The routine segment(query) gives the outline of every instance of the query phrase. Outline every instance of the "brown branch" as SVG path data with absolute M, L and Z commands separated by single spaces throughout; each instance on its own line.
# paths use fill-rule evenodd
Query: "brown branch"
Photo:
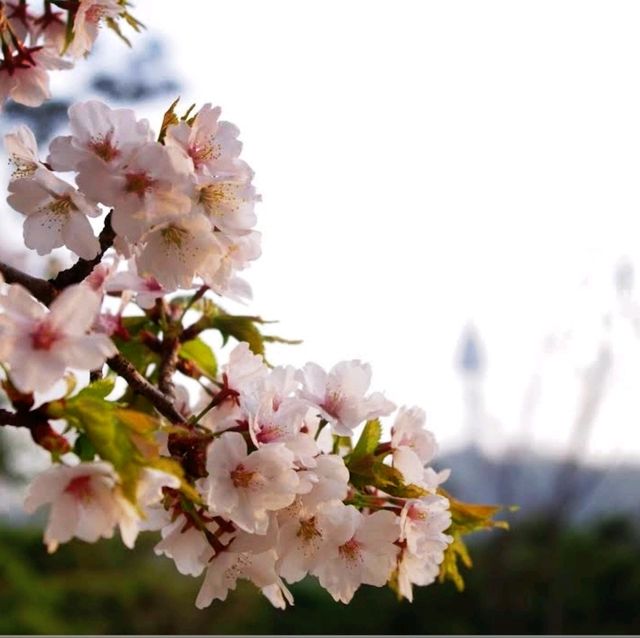
M 29 419 L 25 419 L 23 414 L 20 414 L 3 409 L 0 409 L 0 425 L 9 425 L 19 427 L 30 427 L 28 420 Z
M 30 275 L 3 262 L 0 262 L 0 272 L 4 277 L 5 281 L 10 284 L 20 284 L 25 288 L 37 299 L 46 305 L 50 304 L 58 293 L 58 290 L 49 282 L 43 279 Z
M 159 376 L 158 385 L 159 389 L 169 397 L 173 398 L 175 394 L 175 387 L 172 378 L 178 362 L 178 354 L 180 343 L 177 338 L 164 335 L 161 347 L 161 360 L 159 368 Z
M 0 262 L 0 271 L 8 284 L 20 284 L 25 288 L 37 299 L 46 305 L 50 305 L 60 291 L 68 286 L 79 283 L 85 279 L 102 259 L 106 251 L 113 243 L 115 235 L 111 225 L 111 212 L 106 217 L 104 227 L 99 236 L 100 250 L 92 260 L 80 259 L 71 267 L 62 271 L 55 277 L 48 281 L 28 274 L 3 262 Z
M 188 327 L 183 330 L 180 336 L 180 339 L 183 343 L 194 339 L 203 331 L 211 327 L 211 319 L 203 315 L 195 322 Z
M 107 249 L 111 247 L 115 238 L 115 233 L 111 225 L 112 213 L 111 211 L 105 219 L 105 224 L 99 236 L 100 249 L 97 255 L 91 260 L 80 259 L 71 267 L 58 273 L 50 282 L 56 289 L 61 290 L 71 285 L 79 283 L 84 280 L 101 261 Z
M 134 392 L 148 399 L 159 412 L 174 424 L 184 423 L 185 419 L 175 407 L 172 400 L 152 384 L 143 376 L 135 368 L 127 359 L 120 354 L 117 354 L 106 361 L 109 367 L 125 379 Z
M 34 297 L 49 306 L 60 290 L 84 280 L 101 260 L 105 252 L 113 243 L 115 235 L 111 225 L 111 211 L 105 219 L 105 224 L 99 238 L 101 251 L 91 260 L 80 259 L 70 268 L 60 272 L 56 277 L 49 281 L 31 276 L 0 261 L 0 270 L 8 284 L 17 283 L 23 285 Z M 175 407 L 172 400 L 173 386 L 171 376 L 177 365 L 178 340 L 174 339 L 174 344 L 168 347 L 161 371 L 161 383 L 165 391 L 157 388 L 138 372 L 134 366 L 122 355 L 118 354 L 106 361 L 109 367 L 125 379 L 133 391 L 148 399 L 160 413 L 173 423 L 183 423 L 185 420 Z M 5 410 L 0 410 L 0 425 L 29 425 L 18 415 Z
M 72 450 L 69 442 L 65 437 L 54 430 L 51 426 L 46 415 L 42 407 L 32 411 L 27 411 L 19 410 L 15 412 L 0 409 L 0 426 L 7 425 L 18 427 L 24 427 L 29 429 L 32 438 L 35 443 L 52 453 L 56 458 Z
M 178 356 L 175 366 L 177 370 L 186 376 L 197 379 L 204 375 L 203 371 L 191 360 L 183 359 Z M 143 329 L 138 335 L 141 342 L 153 352 L 158 354 L 162 354 L 162 342 L 157 336 L 150 332 Z

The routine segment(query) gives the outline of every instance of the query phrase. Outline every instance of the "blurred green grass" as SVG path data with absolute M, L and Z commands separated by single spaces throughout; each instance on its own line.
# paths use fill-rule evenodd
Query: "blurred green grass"
M 473 545 L 474 570 L 466 574 L 467 589 L 460 594 L 449 584 L 416 589 L 415 603 L 397 602 L 390 590 L 363 587 L 349 606 L 338 605 L 310 579 L 292 588 L 297 601 L 294 608 L 285 611 L 275 610 L 250 585 L 243 584 L 223 603 L 218 601 L 205 611 L 196 610 L 193 603 L 201 580 L 179 575 L 170 560 L 154 556 L 155 534 L 143 534 L 133 552 L 128 550 L 117 540 L 90 545 L 75 541 L 60 548 L 55 555 L 46 555 L 39 530 L 28 528 L 0 528 L 0 632 L 4 634 L 147 634 L 151 633 L 170 634 L 299 634 L 338 633 L 348 634 L 511 633 L 640 633 L 640 536 L 629 521 L 614 519 L 579 529 L 556 529 L 552 523 L 540 520 L 521 523 L 510 533 L 492 532 Z

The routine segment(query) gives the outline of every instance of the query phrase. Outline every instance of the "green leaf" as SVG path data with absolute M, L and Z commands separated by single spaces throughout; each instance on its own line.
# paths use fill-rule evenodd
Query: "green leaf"
M 414 484 L 405 484 L 403 474 L 395 468 L 383 462 L 383 455 L 375 455 L 382 433 L 380 421 L 376 419 L 367 423 L 352 453 L 345 457 L 345 463 L 350 472 L 350 480 L 355 487 L 362 488 L 372 486 L 377 488 L 392 496 L 403 498 L 419 498 L 425 495 L 428 491 Z
M 107 395 L 113 390 L 114 381 L 110 377 L 91 384 L 72 397 L 49 403 L 47 410 L 51 418 L 62 418 L 80 432 L 80 438 L 84 437 L 85 441 L 81 442 L 78 450 L 80 458 L 90 453 L 90 445 L 100 458 L 111 463 L 120 476 L 124 493 L 135 501 L 135 489 L 141 468 L 151 459 L 159 457 L 159 451 L 154 434 L 160 425 L 159 421 L 151 415 L 121 407 L 117 402 L 105 400 Z
M 239 342 L 247 342 L 252 352 L 258 355 L 264 355 L 264 341 L 262 335 L 255 324 L 264 322 L 259 317 L 243 316 L 237 316 L 225 314 L 221 314 L 213 318 L 211 327 L 217 329 L 221 334 L 225 345 L 231 336 Z
M 443 561 L 440 566 L 440 570 L 438 578 L 441 584 L 448 580 L 452 581 L 459 592 L 463 591 L 465 587 L 464 580 L 460 571 L 459 561 L 468 569 L 472 567 L 472 561 L 467 548 L 460 535 L 455 534 L 453 542 L 449 544 L 445 552 Z
M 170 106 L 164 114 L 158 138 L 158 142 L 163 143 L 168 127 L 179 123 L 178 117 L 175 112 L 175 108 L 180 100 L 179 96 Z
M 349 461 L 347 461 L 347 466 L 350 461 L 356 461 L 367 455 L 373 455 L 380 441 L 382 433 L 382 429 L 379 419 L 375 419 L 367 422 L 355 447 L 350 455 Z
M 193 362 L 199 367 L 203 374 L 211 378 L 215 378 L 217 373 L 217 363 L 216 358 L 211 348 L 201 339 L 197 338 L 183 343 L 178 353 L 179 357 Z
M 446 491 L 441 489 L 440 492 L 449 499 L 452 518 L 452 528 L 462 534 L 467 534 L 484 529 L 491 529 L 496 528 L 509 529 L 509 525 L 507 521 L 502 520 L 494 521 L 494 516 L 504 509 L 503 506 L 497 505 L 475 504 L 461 502 L 450 495 Z
M 123 34 L 119 24 L 116 19 L 110 17 L 105 18 L 105 23 L 107 24 L 108 28 L 112 30 L 127 46 L 131 47 L 131 43 L 129 39 Z
M 82 432 L 77 438 L 72 451 L 84 462 L 93 461 L 96 454 L 96 449 L 87 436 Z
M 402 498 L 419 498 L 427 494 L 426 490 L 414 484 L 405 484 L 403 474 L 397 469 L 385 464 L 381 461 L 377 461 L 372 465 L 373 485 L 390 495 Z
M 158 326 L 146 316 L 131 316 L 122 318 L 122 324 L 128 334 L 128 338 L 116 334 L 111 337 L 121 354 L 131 362 L 142 375 L 147 376 L 149 366 L 153 364 L 157 365 L 159 361 L 159 355 L 151 350 L 140 338 L 140 333 L 144 331 L 157 335 L 158 330 Z
M 472 568 L 472 561 L 462 536 L 481 530 L 500 529 L 508 530 L 509 526 L 508 522 L 503 520 L 494 520 L 494 516 L 505 508 L 497 505 L 474 504 L 461 502 L 447 493 L 444 489 L 439 489 L 440 493 L 449 499 L 452 522 L 447 532 L 454 539 L 445 552 L 445 556 L 440 568 L 439 579 L 440 583 L 451 580 L 459 591 L 464 591 L 464 580 L 462 576 L 459 563 L 468 568 Z

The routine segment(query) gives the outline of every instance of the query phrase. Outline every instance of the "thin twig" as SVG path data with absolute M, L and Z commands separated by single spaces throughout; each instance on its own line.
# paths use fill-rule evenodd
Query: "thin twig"
M 100 249 L 97 255 L 91 260 L 80 259 L 71 267 L 58 273 L 50 282 L 56 289 L 61 290 L 71 285 L 79 283 L 84 280 L 101 261 L 105 253 L 112 245 L 115 238 L 115 233 L 111 225 L 112 213 L 111 211 L 105 219 L 105 224 L 99 236 Z
M 29 427 L 29 425 L 24 417 L 24 415 L 9 411 L 4 409 L 0 409 L 0 425 L 9 425 L 19 427 Z
M 60 290 L 84 280 L 101 260 L 106 250 L 112 245 L 115 235 L 111 225 L 111 213 L 108 214 L 99 239 L 101 248 L 97 256 L 91 260 L 80 259 L 70 268 L 59 273 L 54 279 L 47 281 L 27 274 L 0 261 L 0 269 L 7 283 L 20 283 L 35 297 L 47 305 L 51 303 Z M 135 367 L 122 354 L 118 354 L 107 360 L 109 367 L 125 379 L 133 391 L 148 399 L 160 413 L 173 423 L 182 423 L 186 420 L 175 407 L 171 398 L 153 385 L 137 371 Z M 16 417 L 10 412 L 2 409 L 2 418 L 7 422 L 2 424 L 22 425 L 23 423 L 15 423 Z M 172 367 L 175 369 L 175 360 Z
M 3 262 L 0 262 L 0 270 L 7 284 L 20 284 L 25 288 L 37 299 L 46 305 L 50 304 L 58 293 L 58 290 L 49 282 L 43 279 L 25 273 Z
M 173 381 L 173 375 L 176 369 L 178 361 L 178 354 L 180 343 L 177 338 L 165 335 L 162 342 L 161 351 L 161 360 L 159 368 L 159 373 L 158 386 L 161 392 L 172 398 L 175 396 L 175 387 Z
M 184 423 L 185 419 L 175 407 L 172 400 L 148 381 L 145 377 L 140 374 L 133 365 L 124 357 L 120 353 L 107 360 L 109 367 L 125 379 L 134 392 L 148 399 L 161 414 L 175 424 Z

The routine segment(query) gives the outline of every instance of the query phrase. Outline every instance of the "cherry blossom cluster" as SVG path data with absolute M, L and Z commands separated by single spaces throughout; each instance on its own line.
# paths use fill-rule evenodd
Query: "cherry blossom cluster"
M 196 603 L 200 608 L 223 599 L 241 577 L 254 583 L 278 608 L 294 601 L 286 586 L 313 574 L 337 601 L 349 602 L 361 584 L 382 586 L 390 582 L 401 596 L 412 599 L 412 585 L 428 585 L 438 576 L 451 536 L 446 534 L 452 523 L 448 500 L 439 489 L 449 472 L 436 473 L 429 465 L 437 450 L 434 435 L 425 429 L 425 414 L 419 408 L 398 409 L 390 424 L 391 440 L 381 443 L 381 418 L 390 416 L 397 407 L 378 392 L 369 392 L 371 367 L 356 360 L 339 363 L 328 372 L 312 362 L 298 370 L 290 366 L 271 368 L 242 341 L 230 353 L 228 363 L 195 394 L 181 385 L 174 387 L 176 416 L 165 426 L 154 424 L 143 448 L 147 457 L 140 465 L 133 455 L 117 470 L 113 449 L 100 447 L 104 438 L 114 436 L 96 412 L 115 410 L 119 429 L 130 421 L 150 418 L 127 407 L 124 398 L 108 399 L 111 388 L 95 396 L 94 384 L 33 409 L 35 393 L 50 392 L 55 383 L 79 370 L 99 370 L 119 354 L 117 345 L 128 317 L 120 317 L 120 333 L 109 337 L 100 327 L 111 315 L 100 312 L 109 277 L 102 277 L 100 264 L 83 282 L 63 289 L 47 307 L 20 284 L 0 284 L 0 358 L 6 374 L 3 386 L 16 411 L 13 425 L 23 415 L 35 441 L 61 461 L 34 479 L 25 502 L 29 512 L 49 503 L 50 509 L 44 540 L 50 551 L 74 537 L 90 542 L 112 537 L 117 528 L 125 545 L 132 547 L 140 531 L 159 530 L 162 538 L 155 552 L 172 558 L 180 574 L 205 577 Z M 69 442 L 73 430 L 96 446 L 88 456 Z M 50 422 L 64 422 L 62 435 Z M 128 479 L 133 463 L 135 480 Z
M 285 583 L 295 583 L 312 573 L 337 601 L 348 603 L 362 583 L 381 587 L 394 579 L 399 594 L 411 600 L 413 585 L 426 585 L 434 581 L 451 538 L 445 533 L 451 524 L 448 500 L 436 491 L 447 475 L 425 467 L 437 452 L 433 435 L 424 428 L 425 416 L 421 409 L 400 409 L 392 422 L 390 442 L 376 444 L 367 463 L 389 461 L 385 467 L 396 469 L 418 498 L 394 497 L 373 485 L 356 488 L 349 477 L 359 473 L 353 452 L 334 444 L 334 436 L 351 435 L 360 424 L 391 413 L 396 407 L 378 393 L 368 394 L 370 368 L 358 361 L 341 362 L 328 373 L 312 362 L 299 371 L 291 367 L 268 368 L 261 357 L 252 354 L 245 342 L 234 348 L 219 380 L 219 390 L 193 430 L 175 430 L 165 438 L 166 453 L 182 460 L 195 480 L 196 498 L 189 500 L 181 493 L 175 475 L 147 469 L 137 488 L 137 509 L 122 494 L 118 475 L 108 463 L 97 461 L 71 466 L 57 465 L 35 479 L 26 500 L 30 511 L 46 503 L 52 504 L 44 539 L 51 550 L 75 536 L 89 542 L 111 535 L 118 526 L 124 543 L 131 547 L 140 529 L 161 529 L 162 540 L 156 545 L 155 552 L 172 558 L 179 573 L 196 577 L 206 573 L 195 605 L 206 608 L 214 599 L 224 600 L 239 578 L 253 582 L 278 608 L 294 601 Z
M 179 119 L 170 110 L 158 142 L 146 119 L 137 119 L 132 109 L 112 109 L 97 100 L 74 104 L 69 110 L 71 135 L 53 138 L 46 162 L 40 161 L 34 135 L 25 125 L 4 138 L 13 168 L 7 203 L 24 216 L 24 243 L 42 256 L 63 245 L 87 261 L 99 255 L 102 246 L 89 220 L 108 214 L 104 233 L 115 233 L 113 245 L 119 256 L 130 261 L 128 267 L 109 280 L 109 291 L 129 289 L 140 295 L 141 305 L 152 305 L 154 300 L 180 288 L 190 288 L 196 278 L 220 294 L 241 299 L 250 295 L 249 287 L 236 273 L 260 255 L 260 234 L 253 229 L 256 222 L 254 205 L 258 198 L 252 183 L 253 172 L 239 157 L 241 149 L 236 126 L 220 119 L 220 109 L 207 104 L 193 116 Z M 61 178 L 56 172 L 75 173 L 75 185 Z
M 327 371 L 318 365 L 271 367 L 264 358 L 265 344 L 285 339 L 264 333 L 261 317 L 230 314 L 219 305 L 220 296 L 241 300 L 251 296 L 248 284 L 237 275 L 260 255 L 252 171 L 240 155 L 239 131 L 209 104 L 177 114 L 177 101 L 167 110 L 157 135 L 130 109 L 113 109 L 99 101 L 84 101 L 69 108 L 69 134 L 53 139 L 43 160 L 32 131 L 23 125 L 4 139 L 12 168 L 7 203 L 23 216 L 24 244 L 43 256 L 62 246 L 78 255 L 74 264 L 46 281 L 0 261 L 0 425 L 26 429 L 36 444 L 51 454 L 51 467 L 33 479 L 26 497 L 26 510 L 49 509 L 43 540 L 50 552 L 74 538 L 89 542 L 118 535 L 131 548 L 142 531 L 160 532 L 155 552 L 172 560 L 180 574 L 203 578 L 196 604 L 200 609 L 226 597 L 240 579 L 249 580 L 278 608 L 294 602 L 288 586 L 311 575 L 338 601 L 348 603 L 361 585 L 390 586 L 399 596 L 412 600 L 414 586 L 448 578 L 463 587 L 457 561 L 470 565 L 462 534 L 505 525 L 492 519 L 499 507 L 462 504 L 442 488 L 449 471 L 436 472 L 430 465 L 438 449 L 420 408 L 397 407 L 371 387 L 371 367 L 359 361 L 343 361 Z M 118 21 L 141 26 L 128 12 L 127 0 L 46 0 L 40 13 L 26 0 L 0 3 L 0 95 L 35 107 L 49 96 L 47 69 L 64 68 L 90 50 L 102 22 L 120 34 Z M 213 338 L 236 342 L 225 365 L 219 365 Z
M 8 98 L 30 107 L 38 106 L 51 97 L 49 86 L 49 70 L 71 69 L 74 61 L 88 54 L 92 49 L 101 25 L 106 24 L 123 37 L 118 23 L 124 21 L 138 31 L 142 25 L 127 11 L 128 3 L 124 0 L 44 0 L 38 3 L 31 0 L 0 1 L 0 33 L 2 56 L 0 63 L 0 107 Z

